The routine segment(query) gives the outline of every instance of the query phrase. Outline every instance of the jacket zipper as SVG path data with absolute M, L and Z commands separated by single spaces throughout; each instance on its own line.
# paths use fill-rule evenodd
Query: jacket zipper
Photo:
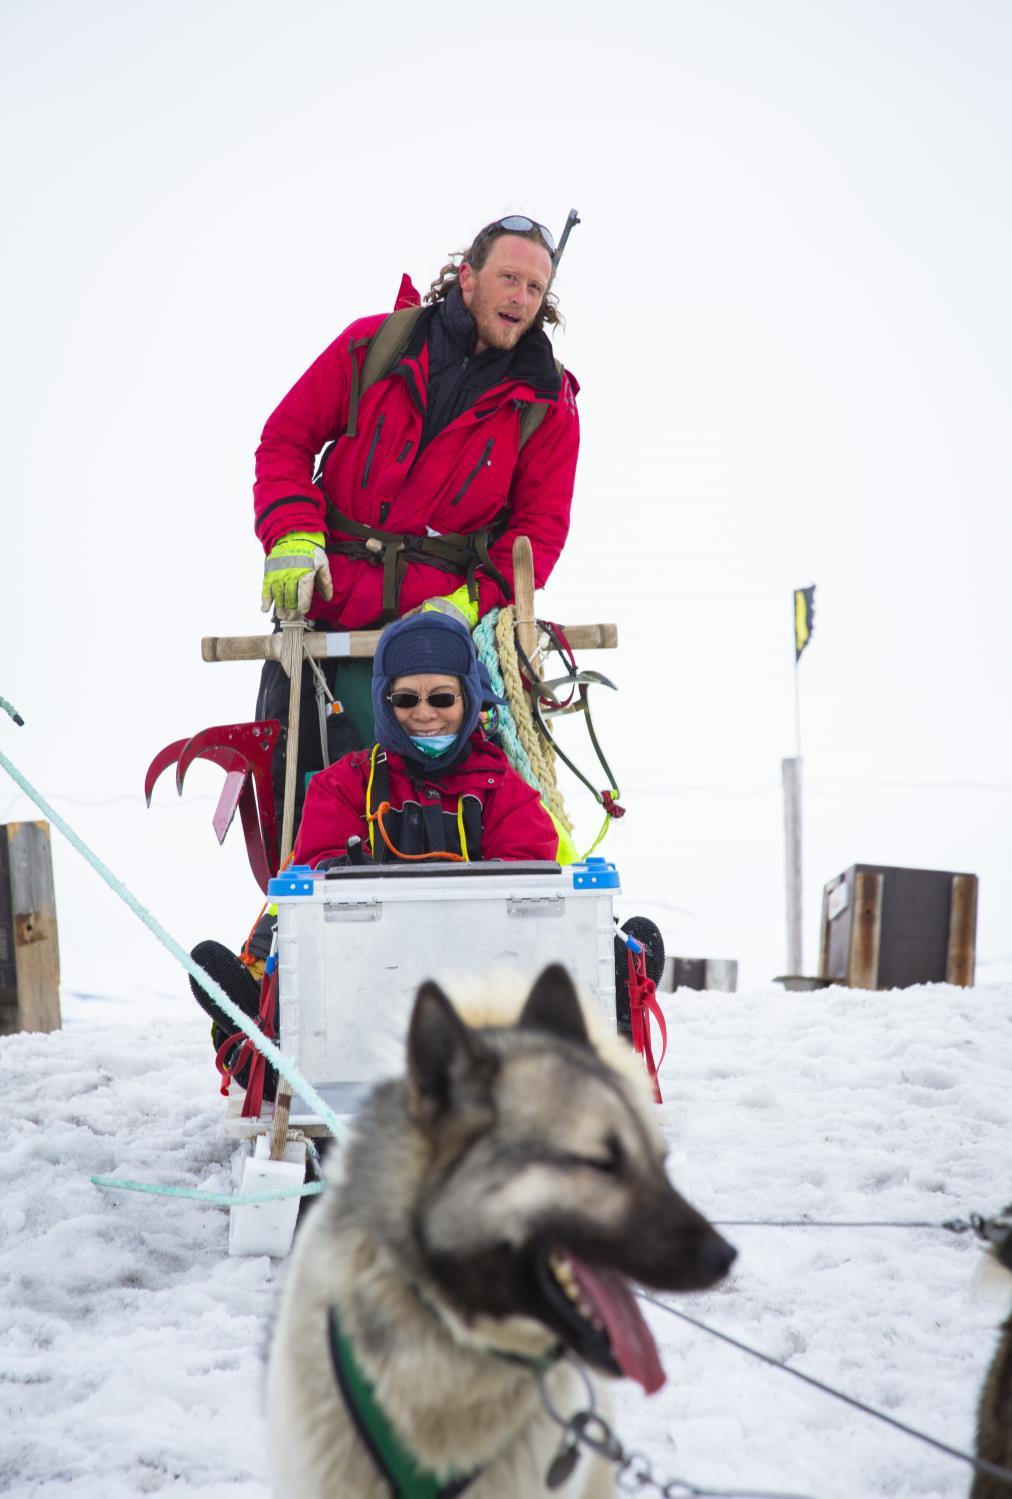
M 401 453 L 396 460 L 399 464 L 403 463 L 407 458 L 413 446 L 413 440 L 408 439 Z
M 450 503 L 455 506 L 463 499 L 468 489 L 483 467 L 489 462 L 495 439 L 491 436 L 487 442 L 478 463 L 465 480 L 460 490 Z
M 362 476 L 361 487 L 365 489 L 367 485 L 373 459 L 385 419 L 385 413 L 381 413 L 378 418 L 371 442 Z

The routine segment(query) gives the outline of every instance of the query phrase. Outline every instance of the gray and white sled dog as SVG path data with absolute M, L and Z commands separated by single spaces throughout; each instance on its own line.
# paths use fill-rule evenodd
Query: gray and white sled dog
M 1007 1313 L 991 1363 L 980 1394 L 977 1417 L 976 1457 L 1005 1469 L 1012 1469 L 1012 1203 L 994 1221 L 999 1231 L 989 1252 L 989 1272 L 983 1279 L 990 1280 L 999 1288 L 1006 1305 Z M 1009 1499 L 1012 1489 L 1007 1481 L 992 1474 L 977 1472 L 972 1485 L 969 1499 Z
M 297 1236 L 276 1321 L 268 1368 L 267 1408 L 273 1493 L 279 1499 L 408 1499 L 423 1495 L 454 1499 L 535 1499 L 550 1492 L 567 1499 L 601 1499 L 615 1492 L 613 1466 L 587 1454 L 559 1487 L 546 1488 L 546 1474 L 560 1448 L 561 1430 L 548 1414 L 540 1388 L 565 1418 L 587 1407 L 584 1369 L 631 1377 L 650 1394 L 665 1381 L 657 1350 L 628 1282 L 674 1292 L 710 1287 L 726 1273 L 736 1252 L 671 1186 L 640 1058 L 585 1011 L 565 970 L 555 964 L 508 996 L 478 992 L 456 1007 L 434 981 L 420 986 L 409 1025 L 406 1077 L 380 1084 L 363 1107 L 332 1181 Z M 607 1398 L 594 1377 L 596 1409 L 607 1416 Z

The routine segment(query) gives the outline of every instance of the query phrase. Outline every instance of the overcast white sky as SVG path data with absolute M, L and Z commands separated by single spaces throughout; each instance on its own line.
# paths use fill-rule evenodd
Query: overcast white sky
M 249 522 L 252 457 L 265 416 L 310 361 L 355 316 L 391 306 L 403 269 L 422 286 L 483 222 L 514 209 L 560 226 L 570 205 L 582 212 L 557 286 L 568 320 L 560 351 L 580 381 L 584 438 L 570 542 L 540 609 L 560 621 L 618 620 L 622 649 L 584 659 L 620 684 L 600 723 L 630 811 L 610 849 L 633 901 L 652 901 L 675 950 L 740 958 L 745 976 L 766 979 L 784 968 L 780 757 L 793 752 L 791 590 L 817 583 L 817 629 L 801 669 L 805 782 L 805 954 L 814 972 L 821 884 L 856 860 L 967 870 L 981 875 L 980 954 L 1012 957 L 1009 515 L 1012 372 L 1012 11 L 1007 4 L 808 0 L 524 4 L 445 11 L 398 3 L 6 3 L 0 10 L 3 504 L 0 692 L 21 708 L 27 728 L 0 725 L 0 742 L 182 938 L 239 937 L 258 900 L 234 832 L 219 854 L 209 824 L 220 772 L 195 777 L 184 807 L 165 783 L 150 814 L 139 800 L 145 765 L 163 743 L 206 725 L 251 716 L 257 670 L 200 663 L 200 635 L 258 631 L 261 555 Z M 67 849 L 58 850 L 57 881 L 65 980 L 73 988 L 180 990 L 180 982 Z M 0 785 L 0 821 L 33 815 L 27 801 Z

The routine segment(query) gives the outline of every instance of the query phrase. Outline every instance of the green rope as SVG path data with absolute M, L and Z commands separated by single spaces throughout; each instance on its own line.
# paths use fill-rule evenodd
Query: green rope
M 325 1189 L 325 1184 L 321 1182 L 306 1183 L 298 1187 L 283 1188 L 257 1193 L 233 1195 L 157 1185 L 91 1175 L 90 1182 L 99 1187 L 186 1199 L 228 1208 L 272 1202 L 297 1197 L 305 1197 L 321 1194 Z
M 17 726 L 24 726 L 24 720 L 9 701 L 0 696 L 0 708 L 7 712 Z
M 497 730 L 503 750 L 511 766 L 531 786 L 541 794 L 542 788 L 525 749 L 520 741 L 515 721 L 509 707 L 504 703 L 496 706 Z M 505 699 L 506 693 L 495 642 L 495 626 L 501 611 L 497 606 L 485 614 L 471 635 L 479 660 L 485 665 L 494 692 Z
M 186 951 L 84 842 L 7 757 L 0 750 L 0 765 L 91 866 L 109 887 L 210 995 L 291 1087 L 294 1094 L 300 1095 L 316 1112 L 335 1138 L 340 1139 L 343 1127 L 338 1117 L 296 1067 L 234 1002 L 214 979 L 199 966 Z

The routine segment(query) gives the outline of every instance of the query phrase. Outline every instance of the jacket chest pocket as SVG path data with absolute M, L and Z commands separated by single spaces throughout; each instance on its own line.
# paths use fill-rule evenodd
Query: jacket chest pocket
M 458 505 L 465 497 L 474 484 L 482 476 L 485 469 L 491 469 L 493 461 L 492 457 L 496 439 L 491 435 L 486 440 L 481 450 L 481 454 L 478 460 L 470 470 L 465 472 L 465 476 L 453 496 L 450 502 L 452 506 Z
M 367 486 L 373 467 L 380 441 L 385 420 L 385 413 L 381 412 L 378 416 L 370 439 L 362 472 L 361 486 L 364 490 Z

